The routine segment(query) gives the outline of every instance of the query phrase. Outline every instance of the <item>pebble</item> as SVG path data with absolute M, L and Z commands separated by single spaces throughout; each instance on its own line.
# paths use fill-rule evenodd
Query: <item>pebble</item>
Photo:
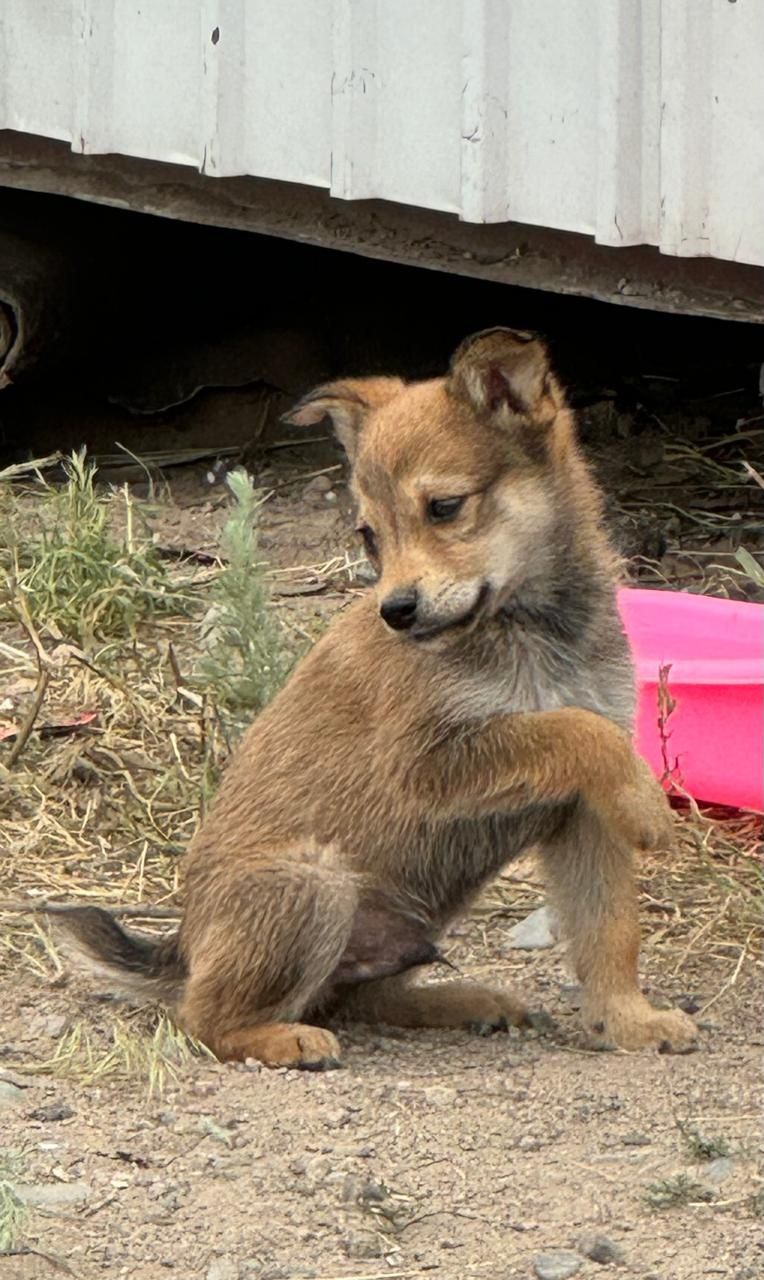
M 355 1204 L 360 1200 L 363 1189 L 363 1185 L 359 1179 L 352 1175 L 347 1175 L 344 1180 L 341 1196 L 342 1203 L 347 1204 Z
M 704 1171 L 706 1177 L 712 1182 L 717 1184 L 725 1180 L 734 1170 L 735 1162 L 733 1157 L 723 1156 L 715 1159 L 708 1163 Z
M 509 932 L 509 946 L 516 949 L 541 949 L 548 948 L 554 945 L 559 935 L 559 927 L 556 915 L 547 905 L 536 910 L 513 926 Z
M 336 1108 L 325 1111 L 324 1115 L 324 1123 L 326 1128 L 331 1129 L 335 1129 L 344 1127 L 351 1122 L 351 1111 L 347 1108 Z
M 24 1204 L 32 1208 L 47 1209 L 67 1208 L 85 1203 L 90 1195 L 90 1189 L 87 1184 L 80 1182 L 66 1183 L 34 1184 L 17 1184 L 14 1189 L 17 1196 Z
M 534 1271 L 539 1280 L 567 1280 L 578 1272 L 583 1262 L 581 1256 L 568 1250 L 561 1249 L 538 1254 L 533 1261 Z
M 651 1145 L 651 1141 L 650 1137 L 638 1131 L 634 1131 L 623 1136 L 621 1140 L 623 1145 L 634 1147 L 642 1147 Z
M 567 1006 L 573 1010 L 580 1010 L 582 1003 L 582 987 L 578 984 L 563 984 L 560 989 L 560 996 Z
M 45 1018 L 45 1028 L 46 1034 L 52 1038 L 58 1039 L 62 1036 L 68 1025 L 68 1020 L 66 1016 L 61 1014 L 51 1014 Z
M 234 1260 L 226 1256 L 222 1256 L 212 1260 L 208 1266 L 206 1273 L 205 1280 L 239 1280 L 240 1273 L 238 1265 Z
M 577 1246 L 584 1256 L 599 1264 L 622 1264 L 625 1260 L 623 1252 L 617 1244 L 605 1235 L 593 1235 L 582 1238 Z
M 0 1080 L 0 1108 L 4 1105 L 18 1105 L 22 1103 L 24 1099 L 24 1090 L 13 1084 L 10 1081 Z
M 431 1106 L 439 1107 L 452 1106 L 456 1102 L 457 1092 L 455 1088 L 439 1085 L 424 1087 L 422 1094 L 424 1101 Z
M 371 1259 L 383 1257 L 385 1250 L 383 1243 L 373 1236 L 355 1234 L 346 1238 L 343 1244 L 344 1251 L 349 1258 L 358 1259 Z
M 332 488 L 332 481 L 328 475 L 319 475 L 314 477 L 306 483 L 303 489 L 303 495 L 307 496 L 315 494 L 327 494 Z
M 73 1117 L 76 1113 L 71 1107 L 64 1103 L 58 1102 L 53 1103 L 40 1107 L 29 1113 L 29 1118 L 32 1119 L 45 1122 L 59 1122 Z

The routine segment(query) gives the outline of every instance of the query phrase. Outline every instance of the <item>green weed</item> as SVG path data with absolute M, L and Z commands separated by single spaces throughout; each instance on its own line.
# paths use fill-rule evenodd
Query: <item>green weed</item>
M 294 660 L 286 645 L 285 633 L 273 613 L 263 569 L 258 563 L 257 518 L 261 500 L 247 472 L 241 467 L 229 473 L 228 482 L 235 502 L 222 534 L 221 549 L 227 565 L 213 584 L 211 591 L 213 603 L 204 623 L 207 654 L 199 663 L 199 674 L 206 687 L 211 689 L 218 704 L 230 710 L 259 711 L 283 684 Z
M 26 612 L 37 628 L 46 627 L 83 646 L 110 636 L 134 635 L 139 622 L 157 614 L 185 612 L 185 600 L 172 584 L 166 569 L 138 515 L 127 486 L 110 495 L 97 493 L 94 482 L 96 468 L 86 460 L 84 448 L 63 462 L 67 481 L 59 488 L 42 481 L 44 488 L 34 529 L 18 532 L 13 494 L 6 494 L 2 506 L 0 537 L 0 618 Z M 123 503 L 121 535 L 114 532 L 114 522 L 109 520 L 111 503 Z

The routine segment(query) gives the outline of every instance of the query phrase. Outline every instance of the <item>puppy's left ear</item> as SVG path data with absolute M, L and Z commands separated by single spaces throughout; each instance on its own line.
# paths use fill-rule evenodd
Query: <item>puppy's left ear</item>
M 448 387 L 451 394 L 468 402 L 477 413 L 508 424 L 512 418 L 530 419 L 542 423 L 551 421 L 560 406 L 560 392 L 552 373 L 546 346 L 538 336 L 530 332 L 505 328 L 496 328 L 483 331 L 468 338 L 460 345 L 452 359 Z
M 358 441 L 366 419 L 371 411 L 380 407 L 402 391 L 405 385 L 401 379 L 394 377 L 371 377 L 337 381 L 323 384 L 306 395 L 281 420 L 295 425 L 306 426 L 315 425 L 326 418 L 330 419 L 336 435 L 352 465 L 357 451 Z

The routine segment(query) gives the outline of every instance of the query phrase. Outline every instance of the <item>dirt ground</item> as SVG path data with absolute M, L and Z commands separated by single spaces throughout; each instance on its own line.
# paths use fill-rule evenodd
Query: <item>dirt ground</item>
M 158 1076 L 113 1053 L 115 1026 L 145 1037 L 154 1023 L 66 975 L 39 924 L 10 907 L 42 896 L 177 907 L 179 853 L 198 819 L 196 802 L 146 806 L 141 772 L 153 764 L 119 747 L 116 765 L 81 738 L 51 738 L 32 747 L 27 769 L 40 777 L 39 791 L 5 807 L 0 914 L 0 1211 L 9 1186 L 20 1218 L 12 1253 L 0 1253 L 0 1280 L 111 1276 L 155 1280 L 168 1273 L 211 1280 L 340 1280 L 440 1276 L 445 1280 L 621 1274 L 656 1280 L 752 1279 L 763 1271 L 764 1186 L 757 1164 L 762 1108 L 758 908 L 748 891 L 756 824 L 737 815 L 678 813 L 679 851 L 671 862 L 647 859 L 641 869 L 644 986 L 654 1000 L 680 1001 L 701 1020 L 701 1052 L 688 1057 L 590 1053 L 577 1034 L 576 997 L 560 946 L 526 952 L 510 946 L 509 927 L 543 902 L 543 887 L 531 862 L 507 872 L 447 940 L 445 954 L 465 975 L 518 986 L 557 1020 L 555 1035 L 399 1032 L 386 1028 L 339 1028 L 346 1054 L 342 1070 L 321 1075 L 221 1065 L 204 1056 L 168 1053 Z M 583 433 L 606 483 L 613 527 L 637 580 L 746 596 L 756 594 L 734 554 L 740 545 L 761 549 L 756 489 L 726 452 L 705 447 L 718 425 L 704 418 L 679 439 L 667 417 L 652 422 L 607 398 L 584 412 Z M 281 428 L 249 459 L 258 483 L 270 494 L 262 513 L 260 549 L 271 565 L 275 606 L 292 634 L 306 644 L 361 587 L 344 470 L 330 441 L 288 446 Z M 165 556 L 182 555 L 202 582 L 211 569 L 229 501 L 222 472 L 208 459 L 166 470 L 156 492 L 136 473 L 106 470 L 106 479 L 130 482 Z M 202 773 L 200 742 L 157 691 L 156 760 L 171 736 L 194 787 Z M 7 717 L 28 701 L 34 678 L 17 673 L 2 689 Z M 181 655 L 193 650 L 197 633 L 190 625 L 164 631 L 156 663 L 165 668 L 167 634 Z M 101 774 L 96 790 L 84 775 L 89 751 Z M 2 638 L 21 653 L 25 636 L 8 626 Z M 170 927 L 137 912 L 138 928 Z M 87 696 L 107 699 L 106 685 L 92 681 Z M 109 702 L 110 723 L 124 713 L 124 700 Z M 708 499 L 728 487 L 724 504 Z M 747 437 L 760 449 L 758 426 Z
M 59 1206 L 32 1214 L 22 1234 L 26 1246 L 65 1261 L 76 1276 L 114 1275 L 154 1280 L 169 1271 L 184 1277 L 419 1277 L 526 1277 L 540 1252 L 578 1249 L 584 1236 L 605 1235 L 623 1254 L 622 1274 L 673 1280 L 710 1276 L 749 1280 L 761 1274 L 761 1221 L 750 1211 L 757 1184 L 754 1163 L 761 1092 L 756 980 L 743 981 L 716 1003 L 695 1057 L 596 1055 L 576 1046 L 572 1015 L 560 997 L 563 974 L 558 954 L 521 962 L 507 954 L 505 922 L 472 920 L 448 953 L 457 962 L 463 947 L 473 960 L 464 971 L 500 982 L 518 982 L 561 1021 L 560 1043 L 512 1033 L 483 1040 L 463 1034 L 345 1029 L 345 1069 L 322 1075 L 228 1067 L 196 1060 L 159 1100 L 137 1085 L 94 1085 L 8 1072 L 22 1087 L 20 1101 L 3 1107 L 3 1145 L 25 1151 L 24 1182 L 70 1193 Z M 106 1035 L 113 1008 L 77 992 L 7 977 L 2 983 L 4 1055 L 17 1061 L 45 1059 L 55 1046 L 49 1031 L 83 1015 Z M 666 974 L 663 956 L 647 944 L 646 969 L 668 995 L 718 991 L 730 965 L 712 956 L 690 976 Z M 711 1199 L 665 1210 L 652 1208 L 644 1199 L 650 1185 L 684 1173 Z M 681 1123 L 730 1142 L 732 1159 L 700 1164 L 686 1151 Z M 0 1259 L 1 1277 L 57 1275 L 22 1257 Z M 581 1276 L 596 1276 L 611 1269 L 582 1257 Z

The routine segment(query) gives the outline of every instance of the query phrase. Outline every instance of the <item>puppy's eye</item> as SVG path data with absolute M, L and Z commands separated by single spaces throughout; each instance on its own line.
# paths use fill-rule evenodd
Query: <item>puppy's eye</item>
M 438 499 L 431 499 L 427 505 L 427 518 L 434 523 L 444 523 L 455 518 L 463 506 L 465 498 L 461 496 Z
M 366 552 L 370 560 L 378 560 L 379 556 L 379 552 L 377 540 L 374 532 L 369 525 L 361 525 L 357 531 L 363 541 Z

